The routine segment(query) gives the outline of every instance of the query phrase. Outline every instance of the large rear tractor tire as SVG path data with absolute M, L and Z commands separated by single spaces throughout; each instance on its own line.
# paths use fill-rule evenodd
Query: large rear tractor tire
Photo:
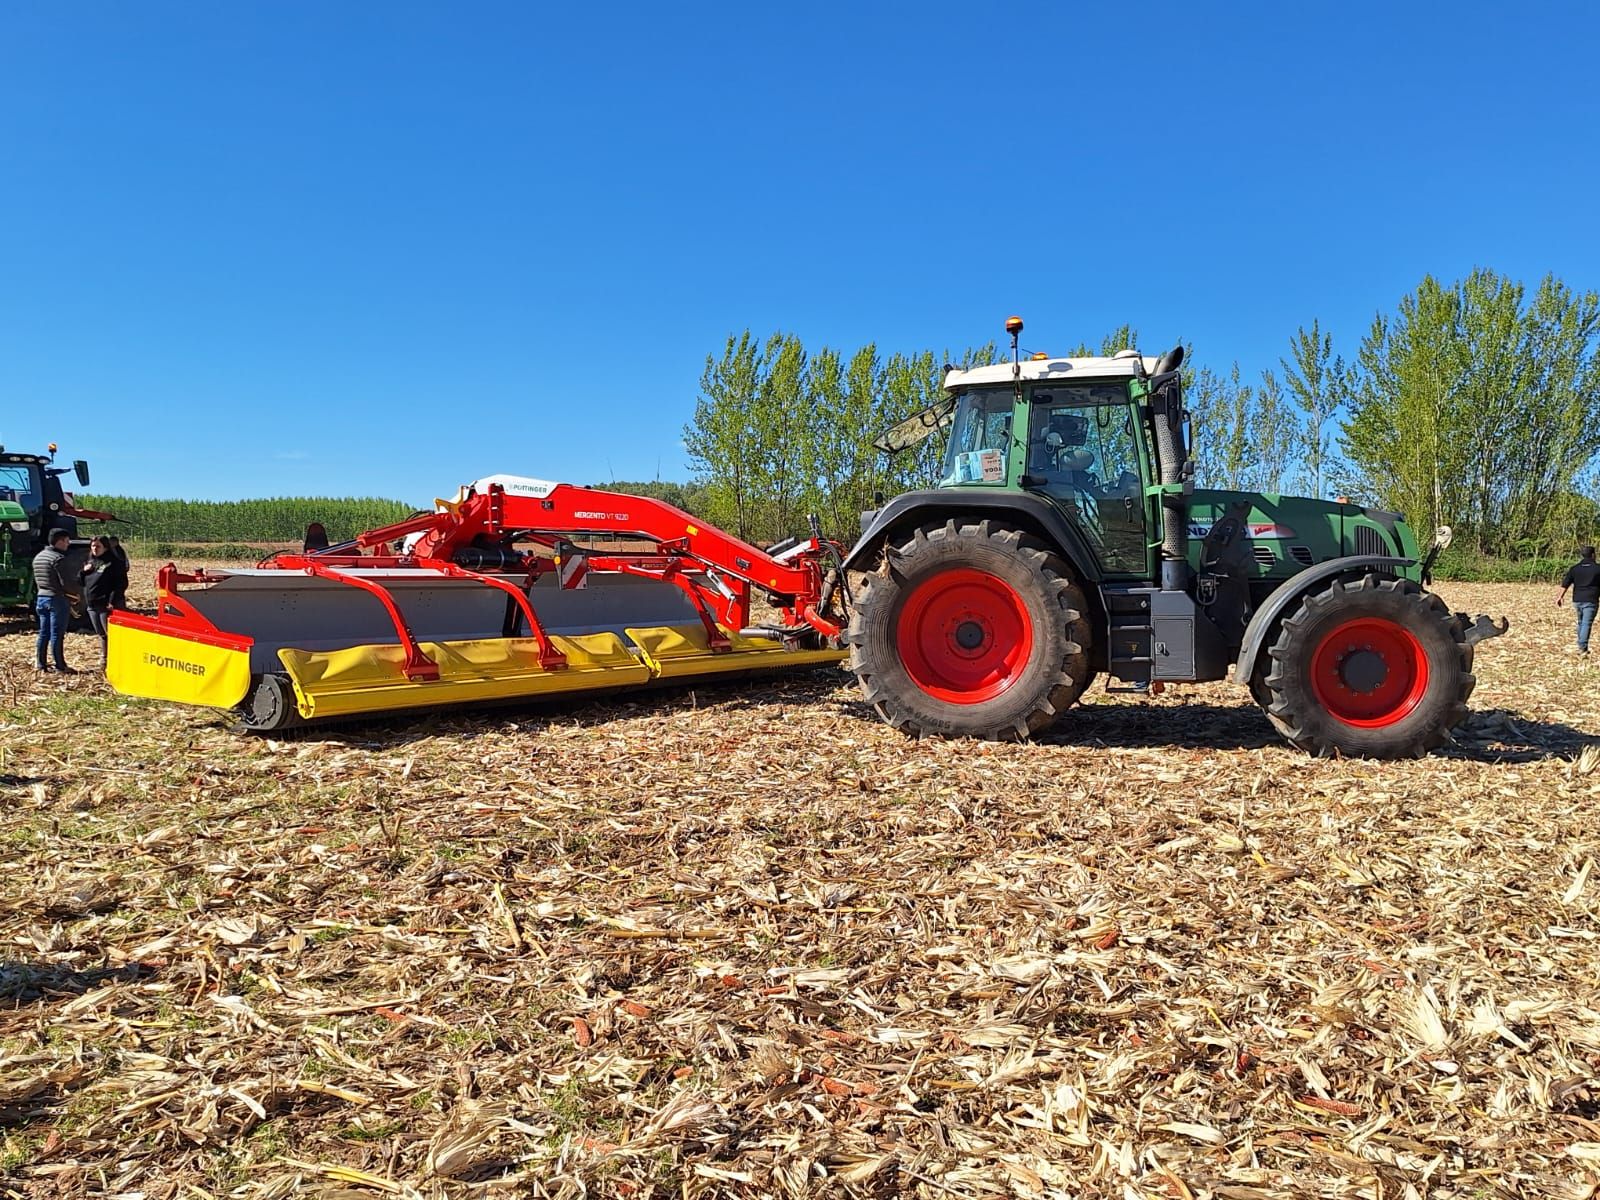
M 1473 649 L 1463 641 L 1463 630 L 1442 601 L 1411 582 L 1368 575 L 1356 580 L 1337 581 L 1325 590 L 1305 597 L 1295 612 L 1282 622 L 1251 687 L 1272 722 L 1290 743 L 1313 754 L 1389 759 L 1421 756 L 1445 744 L 1467 714 L 1466 703 L 1474 688 Z
M 1091 627 L 1085 598 L 1065 561 L 1034 536 L 988 521 L 960 524 L 953 520 L 920 528 L 900 544 L 886 547 L 884 560 L 858 596 L 845 640 L 851 651 L 850 663 L 866 698 L 888 724 L 911 734 L 1021 740 L 1043 730 L 1078 699 L 1090 680 Z

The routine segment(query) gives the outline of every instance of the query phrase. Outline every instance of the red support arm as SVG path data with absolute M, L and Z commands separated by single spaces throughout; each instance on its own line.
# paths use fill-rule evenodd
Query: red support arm
M 820 612 L 824 573 L 821 542 L 813 539 L 798 552 L 780 559 L 661 500 L 557 483 L 543 496 L 509 492 L 497 483 L 458 502 L 440 502 L 439 510 L 358 535 L 354 543 L 361 549 L 372 549 L 420 533 L 410 554 L 396 556 L 377 549 L 372 559 L 350 558 L 348 554 L 281 555 L 283 565 L 325 566 L 412 562 L 501 587 L 494 576 L 465 571 L 456 564 L 457 554 L 482 539 L 497 544 L 512 536 L 551 546 L 558 538 L 585 537 L 649 542 L 649 549 L 605 549 L 590 554 L 595 569 L 645 574 L 688 590 L 704 621 L 712 611 L 734 630 L 749 624 L 752 587 L 777 599 L 791 624 L 805 623 L 829 637 L 838 637 L 841 628 Z M 706 586 L 703 575 L 715 574 L 721 587 Z M 542 658 L 556 654 L 541 640 Z M 543 633 L 535 620 L 529 620 L 537 638 Z
M 539 620 L 526 594 L 521 588 L 505 579 L 466 570 L 452 563 L 433 562 L 430 567 L 452 577 L 472 580 L 503 591 L 510 595 L 517 604 L 529 626 L 530 634 L 539 645 L 540 664 L 545 669 L 554 671 L 568 666 L 566 656 L 554 646 Z
M 406 654 L 405 673 L 409 679 L 420 681 L 430 681 L 439 679 L 439 666 L 422 653 L 408 625 L 388 590 L 373 582 L 308 559 L 304 569 L 317 576 L 359 588 L 376 597 L 385 609 L 395 627 L 400 643 Z
M 451 520 L 435 523 L 417 544 L 417 556 L 448 560 L 480 535 L 495 537 L 510 531 L 602 535 L 620 539 L 637 538 L 659 544 L 670 543 L 681 554 L 771 594 L 813 600 L 820 596 L 820 572 L 814 559 L 802 558 L 785 563 L 748 543 L 723 532 L 662 501 L 560 483 L 543 498 L 507 493 L 496 485 L 463 501 Z

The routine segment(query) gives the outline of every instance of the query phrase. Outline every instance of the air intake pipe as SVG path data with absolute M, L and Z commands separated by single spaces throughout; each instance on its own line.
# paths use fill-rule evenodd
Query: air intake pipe
M 1184 359 L 1184 348 L 1180 345 L 1165 353 L 1158 361 L 1152 378 L 1153 388 L 1151 403 L 1160 482 L 1164 485 L 1184 483 L 1185 467 L 1181 428 L 1182 415 L 1180 379 L 1176 374 Z M 1163 590 L 1187 591 L 1190 573 L 1187 552 L 1188 497 L 1181 493 L 1167 493 L 1162 496 L 1162 539 L 1160 584 Z

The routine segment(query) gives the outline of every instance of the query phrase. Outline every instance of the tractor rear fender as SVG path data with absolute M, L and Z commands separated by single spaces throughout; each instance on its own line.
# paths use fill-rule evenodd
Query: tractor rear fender
M 1019 528 L 1041 538 L 1067 560 L 1083 585 L 1098 584 L 1102 576 L 1096 560 L 1080 531 L 1046 498 L 1029 493 L 976 488 L 927 490 L 904 493 L 876 512 L 843 563 L 845 571 L 871 571 L 885 543 L 921 526 L 954 518 L 959 522 L 988 519 Z
M 1353 573 L 1364 573 L 1375 568 L 1395 572 L 1417 565 L 1414 559 L 1375 555 L 1357 555 L 1333 559 L 1302 571 L 1278 586 L 1255 612 L 1246 627 L 1232 677 L 1238 682 L 1249 683 L 1257 660 L 1277 621 L 1307 594 L 1333 578 Z

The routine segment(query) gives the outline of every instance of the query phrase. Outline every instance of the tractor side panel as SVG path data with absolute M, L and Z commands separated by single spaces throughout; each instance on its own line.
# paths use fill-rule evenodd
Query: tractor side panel
M 1191 500 L 1189 522 L 1189 553 L 1192 565 L 1198 570 L 1201 544 L 1214 523 L 1226 515 L 1232 505 L 1243 503 L 1249 509 L 1245 521 L 1253 592 L 1268 593 L 1279 583 L 1312 566 L 1351 553 L 1344 542 L 1344 509 L 1356 515 L 1360 509 L 1328 502 L 1261 493 L 1197 489 Z

